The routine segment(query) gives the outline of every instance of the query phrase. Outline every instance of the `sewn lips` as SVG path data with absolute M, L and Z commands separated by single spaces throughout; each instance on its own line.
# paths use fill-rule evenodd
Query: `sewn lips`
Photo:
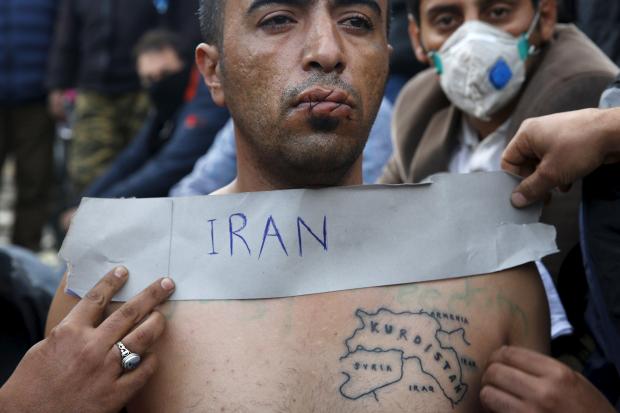
M 297 98 L 295 104 L 295 109 L 298 110 L 306 111 L 314 116 L 321 117 L 340 117 L 345 118 L 350 116 L 354 107 L 354 103 L 349 93 L 341 89 L 335 89 L 320 87 L 313 87 L 302 92 Z

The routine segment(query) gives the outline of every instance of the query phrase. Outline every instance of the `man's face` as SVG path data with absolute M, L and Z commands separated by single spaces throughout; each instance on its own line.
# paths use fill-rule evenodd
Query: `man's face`
M 516 36 L 526 32 L 533 19 L 535 11 L 531 0 L 489 0 L 485 1 L 477 0 L 422 0 L 420 4 L 420 18 L 422 38 L 428 50 L 438 50 L 454 31 L 466 21 L 478 20 L 492 25 Z
M 163 48 L 165 49 L 145 52 L 140 54 L 137 59 L 137 71 L 143 85 L 147 87 L 159 81 L 167 76 L 180 72 L 183 68 L 183 63 L 175 51 L 171 48 Z
M 490 24 L 515 36 L 519 36 L 528 30 L 534 18 L 536 12 L 532 0 L 421 0 L 419 10 L 419 27 L 414 21 L 410 21 L 410 33 L 416 54 L 419 60 L 429 63 L 425 52 L 439 50 L 447 39 L 465 22 L 476 20 Z M 556 5 L 555 0 L 541 0 L 540 11 L 541 9 L 540 29 L 534 32 L 531 40 L 533 44 L 538 46 L 543 42 L 549 40 L 554 30 Z
M 387 0 L 226 0 L 224 40 L 219 59 L 223 97 L 234 118 L 238 133 L 251 150 L 253 158 L 261 165 L 294 185 L 329 185 L 337 183 L 360 157 L 381 101 L 388 72 L 389 49 L 386 30 Z

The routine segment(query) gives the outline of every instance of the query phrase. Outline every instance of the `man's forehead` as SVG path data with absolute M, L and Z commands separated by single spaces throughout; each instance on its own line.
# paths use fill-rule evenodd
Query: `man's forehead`
M 310 8 L 323 5 L 332 8 L 351 6 L 365 6 L 370 8 L 376 12 L 380 16 L 387 14 L 387 6 L 388 0 L 230 0 L 227 2 L 235 4 L 237 12 L 241 12 L 247 14 L 268 5 L 275 5 L 292 6 L 300 8 Z
M 467 7 L 474 7 L 478 9 L 484 9 L 494 4 L 499 3 L 517 4 L 522 2 L 524 0 L 420 0 L 420 11 L 422 15 L 438 8 L 457 8 L 461 9 Z M 532 0 L 525 0 L 529 2 Z

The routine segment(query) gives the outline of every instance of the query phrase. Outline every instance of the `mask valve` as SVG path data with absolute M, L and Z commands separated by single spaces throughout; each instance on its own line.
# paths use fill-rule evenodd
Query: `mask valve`
M 490 71 L 489 76 L 489 80 L 490 82 L 496 90 L 502 90 L 509 83 L 513 76 L 513 73 L 508 64 L 503 58 L 500 58 L 493 66 Z

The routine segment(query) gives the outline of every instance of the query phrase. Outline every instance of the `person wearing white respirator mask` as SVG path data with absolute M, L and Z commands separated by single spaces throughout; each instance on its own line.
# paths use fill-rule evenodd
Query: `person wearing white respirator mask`
M 409 32 L 417 59 L 432 66 L 412 79 L 402 90 L 394 109 L 393 131 L 394 153 L 379 182 L 392 184 L 420 182 L 432 174 L 442 172 L 461 173 L 500 170 L 502 152 L 525 119 L 597 106 L 600 95 L 613 80 L 619 69 L 585 35 L 572 25 L 556 24 L 557 5 L 555 0 L 409 0 L 410 25 Z M 553 277 L 557 279 L 562 262 L 578 241 L 578 209 L 581 187 L 577 185 L 569 193 L 558 195 L 544 208 L 542 221 L 557 226 L 559 253 L 542 261 Z
M 476 118 L 490 122 L 492 115 L 511 101 L 520 91 L 526 79 L 526 60 L 538 50 L 530 42 L 530 38 L 539 21 L 540 15 L 538 10 L 527 32 L 517 38 L 490 24 L 476 20 L 466 22 L 445 42 L 439 51 L 428 51 L 428 56 L 440 77 L 440 83 L 444 92 L 455 105 L 464 112 Z
M 618 72 L 618 68 L 582 33 L 575 26 L 556 24 L 557 5 L 555 0 L 409 0 L 410 24 L 409 31 L 416 58 L 432 67 L 415 77 L 403 88 L 395 106 L 392 127 L 394 153 L 379 183 L 395 184 L 420 182 L 432 174 L 443 172 L 460 173 L 499 170 L 502 153 L 525 119 L 561 112 L 597 106 L 600 95 Z M 567 194 L 556 194 L 543 210 L 542 221 L 556 226 L 558 246 L 561 252 L 538 263 L 541 274 L 546 281 L 552 316 L 552 337 L 558 337 L 570 331 L 549 274 L 562 283 L 561 265 L 578 243 L 578 210 L 581 193 L 580 185 L 576 185 Z

